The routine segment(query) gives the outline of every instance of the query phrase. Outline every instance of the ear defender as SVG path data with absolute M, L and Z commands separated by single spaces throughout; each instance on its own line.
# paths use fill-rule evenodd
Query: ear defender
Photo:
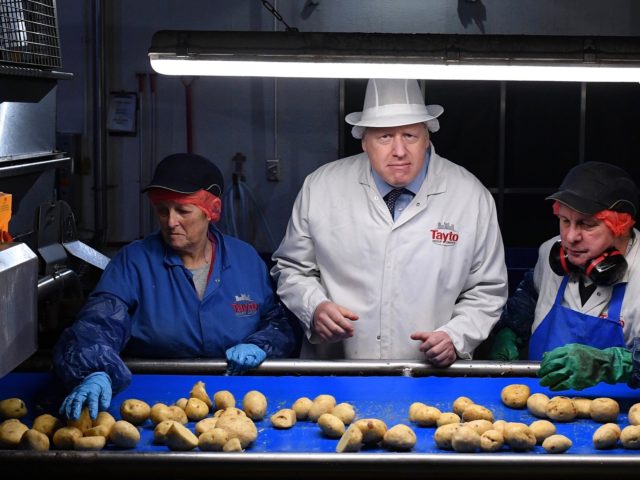
M 549 256 L 549 263 L 553 272 L 560 276 L 569 275 L 580 272 L 580 269 L 569 261 L 567 253 L 562 246 L 561 241 L 557 241 L 551 248 Z
M 568 255 L 562 246 L 560 240 L 552 246 L 549 256 L 549 263 L 553 272 L 560 276 L 569 275 L 576 273 L 582 273 L 598 286 L 610 286 L 620 281 L 627 269 L 627 262 L 621 252 L 612 247 L 607 250 L 597 257 L 586 262 L 585 266 L 581 268 L 571 263 L 568 259 Z

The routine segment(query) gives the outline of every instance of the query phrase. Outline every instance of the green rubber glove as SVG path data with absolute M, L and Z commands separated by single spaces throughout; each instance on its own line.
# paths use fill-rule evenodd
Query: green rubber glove
M 519 360 L 519 347 L 522 343 L 522 341 L 514 331 L 507 327 L 505 327 L 497 332 L 493 344 L 489 353 L 489 359 L 494 360 L 502 360 L 504 361 Z
M 612 347 L 601 350 L 593 347 L 572 343 L 555 349 L 549 352 L 544 353 L 538 374 L 540 378 L 540 385 L 548 387 L 552 390 L 581 390 L 603 382 L 611 384 L 628 381 L 633 370 L 632 357 L 631 351 L 621 347 Z

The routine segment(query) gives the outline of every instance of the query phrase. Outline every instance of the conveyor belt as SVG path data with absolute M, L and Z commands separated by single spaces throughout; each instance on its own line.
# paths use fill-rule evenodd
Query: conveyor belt
M 118 419 L 120 402 L 128 398 L 137 398 L 152 404 L 157 402 L 172 403 L 180 397 L 186 397 L 195 382 L 203 380 L 210 395 L 219 390 L 231 390 L 239 404 L 245 392 L 255 389 L 264 393 L 269 401 L 267 418 L 257 424 L 259 434 L 255 443 L 243 453 L 231 454 L 194 451 L 185 453 L 169 452 L 166 447 L 152 445 L 153 427 L 149 422 L 141 428 L 141 440 L 135 450 L 121 451 L 112 448 L 99 452 L 32 452 L 0 451 L 0 465 L 22 472 L 31 468 L 79 474 L 89 468 L 95 473 L 113 476 L 122 468 L 138 477 L 210 477 L 211 472 L 235 472 L 239 467 L 245 472 L 261 476 L 300 478 L 301 468 L 306 477 L 351 476 L 356 473 L 375 478 L 396 474 L 400 478 L 468 476 L 479 469 L 497 478 L 554 476 L 561 473 L 563 477 L 630 476 L 640 471 L 640 452 L 619 448 L 603 451 L 593 450 L 591 438 L 599 424 L 587 419 L 557 425 L 558 432 L 572 439 L 573 447 L 564 455 L 549 455 L 538 445 L 532 452 L 516 453 L 506 448 L 498 454 L 461 454 L 438 450 L 433 439 L 434 428 L 413 427 L 418 439 L 415 449 L 407 453 L 389 452 L 379 447 L 369 448 L 355 454 L 335 454 L 337 440 L 325 438 L 315 423 L 300 422 L 288 431 L 271 428 L 268 416 L 281 408 L 289 407 L 300 396 L 314 397 L 319 394 L 333 394 L 339 402 L 349 402 L 356 407 L 358 418 L 372 417 L 382 419 L 390 427 L 398 423 L 410 424 L 407 417 L 410 403 L 418 400 L 449 412 L 454 399 L 463 394 L 492 410 L 496 418 L 527 423 L 536 420 L 525 410 L 511 410 L 500 402 L 500 390 L 510 383 L 526 383 L 535 392 L 557 395 L 539 386 L 535 377 L 431 376 L 420 377 L 372 375 L 251 376 L 135 374 L 130 388 L 114 397 L 110 411 Z M 0 399 L 19 395 L 31 408 L 30 416 L 23 420 L 29 425 L 35 415 L 48 411 L 54 414 L 63 394 L 48 373 L 13 373 L 0 380 Z M 620 426 L 627 426 L 627 408 L 640 400 L 640 393 L 621 385 L 600 385 L 581 392 L 562 392 L 570 396 L 613 397 L 621 404 Z

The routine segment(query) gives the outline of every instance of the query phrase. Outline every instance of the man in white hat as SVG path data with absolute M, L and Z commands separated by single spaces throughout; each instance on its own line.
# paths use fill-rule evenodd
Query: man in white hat
M 294 205 L 285 237 L 273 257 L 276 263 L 271 272 L 278 285 L 278 293 L 285 304 L 299 319 L 306 334 L 301 355 L 308 358 L 389 359 L 425 359 L 437 367 L 448 366 L 458 358 L 469 359 L 478 345 L 484 340 L 499 317 L 507 296 L 507 273 L 504 260 L 504 251 L 493 198 L 486 188 L 468 171 L 436 154 L 428 133 L 439 130 L 438 116 L 444 111 L 440 105 L 425 106 L 417 80 L 373 79 L 368 81 L 363 111 L 346 115 L 354 137 L 362 140 L 363 153 L 324 165 L 307 177 Z

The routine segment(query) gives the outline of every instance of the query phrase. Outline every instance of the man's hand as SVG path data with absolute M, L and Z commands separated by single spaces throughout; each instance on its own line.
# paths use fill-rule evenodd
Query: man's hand
M 446 367 L 450 365 L 458 358 L 452 341 L 449 335 L 442 331 L 436 331 L 434 332 L 416 332 L 411 335 L 411 339 L 421 341 L 422 343 L 419 348 L 420 351 L 424 352 L 426 360 L 437 367 Z
M 314 313 L 313 331 L 325 342 L 334 343 L 353 336 L 355 331 L 352 321 L 358 320 L 358 315 L 343 307 L 332 302 L 327 301 L 319 304 Z
M 495 336 L 493 344 L 489 353 L 489 360 L 496 360 L 511 361 L 519 359 L 519 347 L 523 342 L 513 330 L 509 327 L 505 327 L 499 330 Z
M 572 343 L 544 353 L 538 374 L 541 386 L 549 387 L 552 391 L 565 390 L 582 390 L 602 382 L 612 384 L 628 381 L 633 371 L 632 352 L 622 347 L 614 347 L 599 349 L 585 345 Z

